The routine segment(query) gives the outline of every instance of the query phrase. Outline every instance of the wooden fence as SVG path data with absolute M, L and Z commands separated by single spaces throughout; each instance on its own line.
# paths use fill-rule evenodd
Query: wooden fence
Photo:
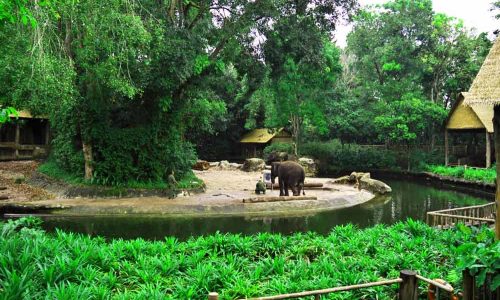
M 448 228 L 453 226 L 460 222 L 462 222 L 467 225 L 471 225 L 494 224 L 495 222 L 496 203 L 495 202 L 482 205 L 472 206 L 450 209 L 446 209 L 437 211 L 427 212 L 426 221 L 428 225 L 440 228 Z
M 400 272 L 400 277 L 395 279 L 381 281 L 361 284 L 339 287 L 317 290 L 308 291 L 270 296 L 266 296 L 257 298 L 249 298 L 249 300 L 267 300 L 290 299 L 306 297 L 314 297 L 315 300 L 319 300 L 321 295 L 324 295 L 337 292 L 348 291 L 377 286 L 399 284 L 398 300 L 417 300 L 418 296 L 418 280 L 421 280 L 430 284 L 438 290 L 441 289 L 449 293 L 453 293 L 454 289 L 449 285 L 420 276 L 416 272 L 408 270 L 404 270 Z M 212 292 L 208 296 L 208 300 L 218 300 L 219 298 L 218 293 Z

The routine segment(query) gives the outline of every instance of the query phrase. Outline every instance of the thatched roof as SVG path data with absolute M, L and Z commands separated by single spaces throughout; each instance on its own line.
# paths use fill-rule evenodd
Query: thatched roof
M 492 134 L 493 130 L 493 125 L 492 121 L 493 117 L 493 105 L 476 105 L 468 106 L 464 105 L 464 101 L 467 101 L 468 93 L 463 92 L 459 96 L 456 102 L 451 109 L 446 120 L 446 128 L 450 130 L 460 130 L 485 129 Z
M 17 112 L 18 114 L 17 116 L 13 114 L 10 115 L 11 118 L 16 118 L 16 117 L 20 118 L 31 119 L 48 119 L 48 117 L 44 116 L 33 116 L 29 111 L 23 110 L 21 110 Z
M 241 138 L 240 143 L 261 143 L 263 144 L 267 143 L 277 135 L 282 132 L 282 128 L 275 130 L 273 130 L 265 128 L 261 128 L 259 129 L 255 129 L 251 131 L 246 134 Z
M 500 105 L 500 39 L 497 38 L 483 64 L 479 72 L 473 82 L 465 101 L 465 105 L 482 105 L 486 104 L 495 105 Z

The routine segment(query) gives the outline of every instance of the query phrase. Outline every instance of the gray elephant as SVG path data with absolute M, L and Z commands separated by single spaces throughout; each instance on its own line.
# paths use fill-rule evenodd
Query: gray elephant
M 303 196 L 305 193 L 302 187 L 304 187 L 305 173 L 304 168 L 299 164 L 295 162 L 289 161 L 285 161 L 283 162 L 276 162 L 272 163 L 271 174 L 271 181 L 273 185 L 275 182 L 275 178 L 278 177 L 280 190 L 280 196 L 289 196 L 288 189 L 292 189 L 293 196 L 299 196 L 302 189 Z

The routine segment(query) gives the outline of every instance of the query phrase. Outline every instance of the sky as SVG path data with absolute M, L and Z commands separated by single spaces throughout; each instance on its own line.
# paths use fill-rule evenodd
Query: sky
M 493 12 L 489 11 L 491 4 L 495 0 L 433 0 L 433 7 L 435 12 L 441 13 L 445 13 L 449 16 L 453 16 L 463 20 L 466 27 L 471 28 L 476 28 L 477 32 L 488 32 L 492 38 L 493 37 L 492 32 L 497 29 L 500 29 L 500 20 L 495 20 Z M 344 48 L 346 44 L 346 37 L 353 26 L 347 25 L 339 25 L 337 29 L 336 36 L 337 45 Z M 383 4 L 389 0 L 359 0 L 359 2 L 362 6 L 376 4 Z

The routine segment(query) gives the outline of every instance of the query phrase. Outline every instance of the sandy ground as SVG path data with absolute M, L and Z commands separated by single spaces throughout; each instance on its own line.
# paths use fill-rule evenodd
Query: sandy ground
M 9 165 L 0 164 L 0 180 L 9 180 L 7 190 L 12 197 L 1 202 L 31 208 L 59 209 L 55 213 L 75 215 L 128 214 L 212 214 L 258 214 L 293 214 L 324 210 L 330 210 L 357 205 L 373 199 L 374 195 L 366 191 L 360 191 L 353 187 L 344 185 L 336 185 L 328 183 L 330 179 L 322 178 L 306 178 L 306 182 L 322 183 L 331 190 L 305 190 L 307 196 L 315 196 L 318 200 L 290 200 L 277 202 L 259 203 L 243 203 L 243 199 L 257 197 L 254 192 L 256 182 L 261 178 L 261 172 L 245 172 L 237 170 L 221 170 L 195 171 L 196 175 L 204 181 L 207 187 L 204 193 L 182 196 L 172 199 L 160 197 L 112 198 L 57 198 L 42 189 L 31 187 L 25 183 L 17 185 L 13 183 L 14 179 L 6 179 L 5 174 L 11 175 L 24 172 L 28 176 L 28 170 L 33 168 L 35 163 L 25 162 L 25 166 L 16 162 Z M 273 191 L 267 190 L 265 197 L 279 196 L 279 189 Z M 19 166 L 24 166 L 24 170 Z
M 40 162 L 34 161 L 10 161 L 8 162 L 0 162 L 0 196 L 5 196 L 9 199 L 0 200 L 1 203 L 19 203 L 40 200 L 53 199 L 55 195 L 41 188 L 35 187 L 30 185 L 25 182 L 25 179 L 29 178 L 33 172 L 38 166 Z M 18 183 L 15 182 L 17 178 Z

